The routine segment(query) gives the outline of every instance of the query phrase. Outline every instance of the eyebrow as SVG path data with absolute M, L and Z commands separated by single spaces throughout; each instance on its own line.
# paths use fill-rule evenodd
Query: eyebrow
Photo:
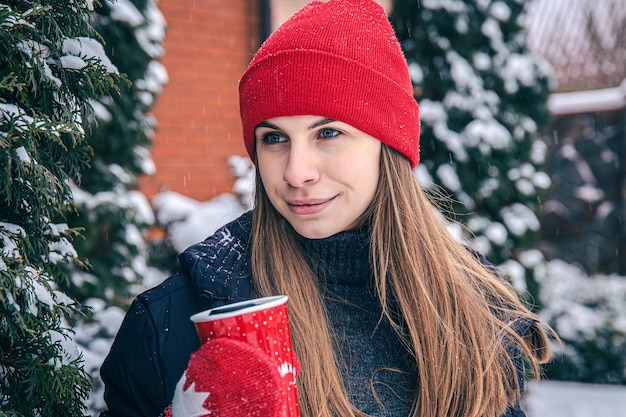
M 337 121 L 335 120 L 330 118 L 326 118 L 316 122 L 307 128 L 310 130 L 314 129 L 323 125 Z M 277 130 L 281 130 L 279 127 L 266 121 L 263 121 L 257 125 L 255 129 L 258 128 L 264 127 L 273 129 Z
M 325 118 L 315 123 L 309 127 L 309 130 L 316 128 L 329 123 L 335 122 L 335 120 L 330 118 Z

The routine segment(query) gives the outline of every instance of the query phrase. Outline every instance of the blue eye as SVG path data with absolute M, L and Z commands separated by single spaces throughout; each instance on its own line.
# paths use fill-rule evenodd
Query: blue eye
M 286 138 L 281 134 L 277 132 L 269 132 L 262 135 L 261 140 L 266 144 L 273 144 L 280 143 L 286 141 Z
M 324 128 L 319 131 L 318 136 L 318 137 L 322 139 L 326 139 L 333 138 L 341 134 L 341 132 L 335 129 L 329 128 Z

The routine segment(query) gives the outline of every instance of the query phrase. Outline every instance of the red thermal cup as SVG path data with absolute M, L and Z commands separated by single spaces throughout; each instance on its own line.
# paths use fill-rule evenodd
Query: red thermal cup
M 221 337 L 225 337 L 247 343 L 260 349 L 275 359 L 283 386 L 281 387 L 282 417 L 300 417 L 296 387 L 297 359 L 292 348 L 287 307 L 287 296 L 280 295 L 249 300 L 213 308 L 196 314 L 191 317 L 199 337 L 201 343 Z

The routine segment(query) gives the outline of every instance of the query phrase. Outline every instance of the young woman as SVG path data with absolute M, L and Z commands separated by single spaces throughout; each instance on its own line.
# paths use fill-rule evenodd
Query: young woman
M 189 316 L 207 308 L 255 297 L 288 294 L 292 341 L 301 366 L 297 380 L 301 417 L 387 416 L 392 417 L 520 417 L 525 365 L 538 377 L 539 367 L 551 354 L 543 322 L 523 305 L 514 291 L 481 256 L 465 247 L 449 234 L 440 214 L 423 193 L 412 170 L 419 162 L 419 113 L 404 56 L 383 9 L 374 0 L 312 1 L 287 21 L 263 44 L 239 82 L 244 143 L 257 168 L 255 208 L 180 255 L 181 272 L 136 298 L 101 369 L 109 409 L 103 416 L 157 416 L 174 401 L 170 414 L 180 417 L 192 401 L 176 383 L 193 368 L 197 390 L 210 385 L 191 415 L 280 415 L 263 407 L 272 405 L 272 396 L 247 396 L 266 391 L 258 385 L 267 380 L 251 371 L 252 356 L 234 349 L 201 347 Z M 209 405 L 217 390 L 230 392 L 235 400 L 218 410 Z M 226 380 L 217 364 L 228 360 L 240 372 Z

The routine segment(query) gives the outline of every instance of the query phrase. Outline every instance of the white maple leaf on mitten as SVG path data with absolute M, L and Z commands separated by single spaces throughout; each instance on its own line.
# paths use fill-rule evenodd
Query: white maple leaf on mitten
M 171 412 L 173 416 L 200 417 L 207 416 L 208 412 L 203 405 L 210 393 L 196 391 L 194 381 L 186 390 L 184 387 L 187 380 L 186 375 L 179 380 L 176 389 L 176 394 L 173 401 Z

